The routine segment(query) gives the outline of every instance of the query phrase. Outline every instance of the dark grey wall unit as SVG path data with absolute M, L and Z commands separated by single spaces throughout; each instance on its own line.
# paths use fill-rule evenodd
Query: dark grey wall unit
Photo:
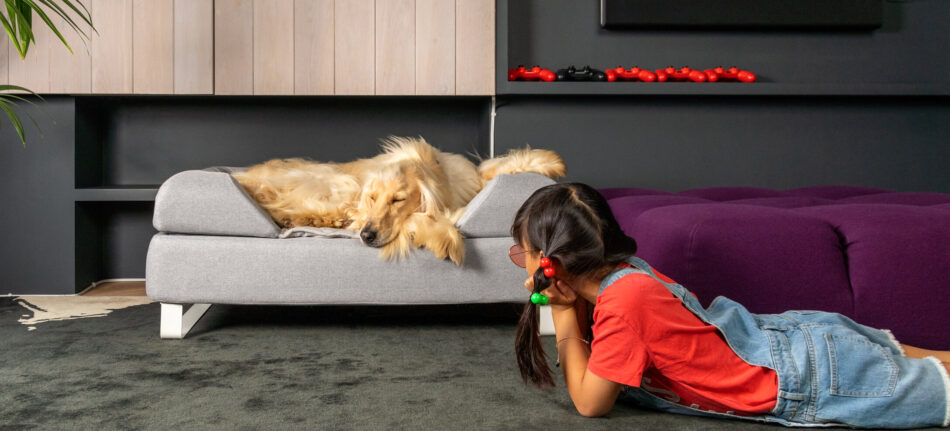
M 568 164 L 568 181 L 586 182 L 596 187 L 642 187 L 672 191 L 711 186 L 755 186 L 781 189 L 834 184 L 877 187 L 906 191 L 950 192 L 950 106 L 946 98 L 904 97 L 737 97 L 716 96 L 582 97 L 517 96 L 500 99 L 496 124 L 496 154 L 528 144 L 535 148 L 548 148 L 559 152 Z
M 44 293 L 48 294 L 73 293 L 74 247 L 73 207 L 73 184 L 74 100 L 68 97 L 46 96 L 44 102 L 38 102 L 34 96 L 30 98 L 37 106 L 21 101 L 15 109 L 21 119 L 27 138 L 27 146 L 22 145 L 7 117 L 2 113 L 0 133 L 0 231 L 0 294 L 17 293 Z M 40 125 L 39 131 L 30 116 Z
M 883 1 L 882 5 L 883 25 L 872 31 L 848 32 L 812 31 L 685 30 L 681 29 L 617 30 L 600 28 L 599 2 L 568 0 L 498 0 L 496 67 L 497 94 L 657 94 L 870 95 L 950 95 L 950 58 L 947 54 L 950 38 L 945 26 L 950 13 L 950 2 L 942 0 Z M 698 69 L 735 66 L 757 73 L 757 83 L 639 83 L 507 82 L 506 70 L 519 65 L 538 65 L 552 69 L 589 64 L 600 69 L 619 66 L 655 69 L 687 66 Z M 678 2 L 667 1 L 671 8 Z
M 160 184 L 176 172 L 213 166 L 245 166 L 275 157 L 306 157 L 322 161 L 346 161 L 379 154 L 379 139 L 391 135 L 422 136 L 441 150 L 488 157 L 490 97 L 265 97 L 187 96 L 50 96 L 38 104 L 42 111 L 26 103 L 19 108 L 29 140 L 24 149 L 4 116 L 0 136 L 0 209 L 0 294 L 73 294 L 104 278 L 143 278 L 148 241 L 155 232 L 151 224 L 154 197 Z M 42 136 L 24 113 L 34 116 L 42 131 Z
M 586 182 L 598 187 L 646 187 L 671 191 L 710 186 L 744 186 L 782 188 L 837 184 L 879 187 L 898 190 L 950 192 L 950 113 L 947 102 L 950 95 L 950 56 L 946 55 L 950 34 L 945 29 L 946 17 L 950 17 L 950 2 L 938 0 L 882 1 L 880 29 L 847 32 L 809 29 L 687 29 L 683 28 L 607 29 L 600 27 L 600 2 L 564 0 L 497 0 L 496 85 L 499 103 L 496 130 L 496 153 L 527 144 L 554 149 L 563 155 L 569 166 L 568 180 Z M 655 69 L 688 66 L 699 69 L 736 66 L 759 75 L 755 83 L 629 82 L 507 82 L 507 69 L 520 65 L 554 68 L 589 65 L 601 69 L 620 66 Z M 655 2 L 674 10 L 692 2 Z

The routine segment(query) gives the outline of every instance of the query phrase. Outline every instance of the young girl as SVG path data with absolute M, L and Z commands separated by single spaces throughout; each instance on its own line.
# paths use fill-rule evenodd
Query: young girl
M 516 330 L 516 354 L 523 380 L 541 387 L 554 385 L 538 335 L 537 303 L 552 306 L 558 358 L 570 396 L 579 414 L 592 417 L 607 414 L 619 397 L 647 407 L 685 414 L 748 419 L 792 426 L 915 427 L 948 425 L 950 413 L 950 381 L 947 370 L 950 351 L 933 351 L 899 344 L 888 331 L 863 326 L 840 314 L 817 311 L 790 311 L 779 314 L 752 314 L 739 304 L 720 295 L 705 310 L 693 294 L 634 255 L 637 242 L 623 233 L 604 198 L 592 187 L 577 183 L 560 183 L 539 189 L 519 208 L 510 232 L 516 243 L 510 253 L 512 260 L 530 274 L 524 285 L 532 294 Z M 592 316 L 588 313 L 588 304 L 594 304 Z

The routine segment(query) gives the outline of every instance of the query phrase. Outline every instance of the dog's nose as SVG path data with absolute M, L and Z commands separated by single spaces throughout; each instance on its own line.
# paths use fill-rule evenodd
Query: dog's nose
M 376 232 L 371 230 L 363 230 L 360 232 L 360 236 L 364 242 L 364 243 L 371 244 L 376 238 Z

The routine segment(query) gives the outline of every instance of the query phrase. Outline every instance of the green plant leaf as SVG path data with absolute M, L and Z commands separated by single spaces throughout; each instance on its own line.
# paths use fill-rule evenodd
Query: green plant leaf
M 40 17 L 60 40 L 61 40 L 70 52 L 73 53 L 72 49 L 67 42 L 60 32 L 52 22 L 44 11 L 35 3 L 31 0 L 21 0 L 24 4 L 28 6 L 31 10 L 35 11 Z
M 29 93 L 35 96 L 40 100 L 44 100 L 42 96 L 26 88 L 20 86 L 7 84 L 0 84 L 0 91 L 6 91 L 15 90 L 24 91 Z M 13 93 L 0 93 L 0 98 L 18 99 L 26 102 L 42 110 L 41 106 L 36 104 L 30 100 Z
M 16 35 L 16 23 L 15 19 L 12 23 L 8 21 L 6 17 L 0 14 L 0 21 L 3 24 L 4 28 L 18 52 L 22 52 L 23 50 L 22 46 L 20 45 L 18 37 Z
M 21 34 L 22 36 L 24 27 L 29 31 L 29 41 L 35 42 L 35 40 L 32 29 L 33 24 L 32 15 L 32 10 L 29 5 L 23 2 L 23 0 L 17 0 L 18 8 L 20 12 L 20 17 L 25 21 L 21 23 Z
M 54 0 L 36 0 L 52 9 L 60 16 L 76 31 L 88 40 L 91 40 L 91 37 L 85 33 L 82 29 L 73 19 L 65 9 L 61 8 Z M 69 7 L 92 28 L 91 19 L 86 17 L 91 17 L 87 9 L 85 15 L 73 6 L 69 0 L 61 0 Z M 84 11 L 86 7 L 79 3 L 83 7 Z
M 13 24 L 13 41 L 19 52 L 21 59 L 25 59 L 31 41 L 34 41 L 31 23 L 32 23 L 32 14 L 31 10 L 27 5 L 24 11 L 24 5 L 18 0 L 5 0 L 7 7 L 9 17 Z
M 0 109 L 6 112 L 17 133 L 21 140 L 23 146 L 25 147 L 26 143 L 22 125 L 18 117 L 14 111 L 10 107 L 6 101 L 0 99 Z

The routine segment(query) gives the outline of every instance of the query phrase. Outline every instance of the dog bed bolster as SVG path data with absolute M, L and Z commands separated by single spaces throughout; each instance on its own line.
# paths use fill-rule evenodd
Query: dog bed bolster
M 270 217 L 248 194 L 230 174 L 244 168 L 213 167 L 202 170 L 189 170 L 175 174 L 162 184 L 156 195 L 153 219 L 153 225 L 157 231 L 170 233 L 240 236 L 276 238 L 281 231 Z
M 481 237 L 510 237 L 509 231 L 517 211 L 521 206 L 537 189 L 555 183 L 551 178 L 535 173 L 500 174 L 490 181 L 486 185 L 468 204 L 464 213 L 456 224 L 462 234 L 466 237 L 472 238 Z

